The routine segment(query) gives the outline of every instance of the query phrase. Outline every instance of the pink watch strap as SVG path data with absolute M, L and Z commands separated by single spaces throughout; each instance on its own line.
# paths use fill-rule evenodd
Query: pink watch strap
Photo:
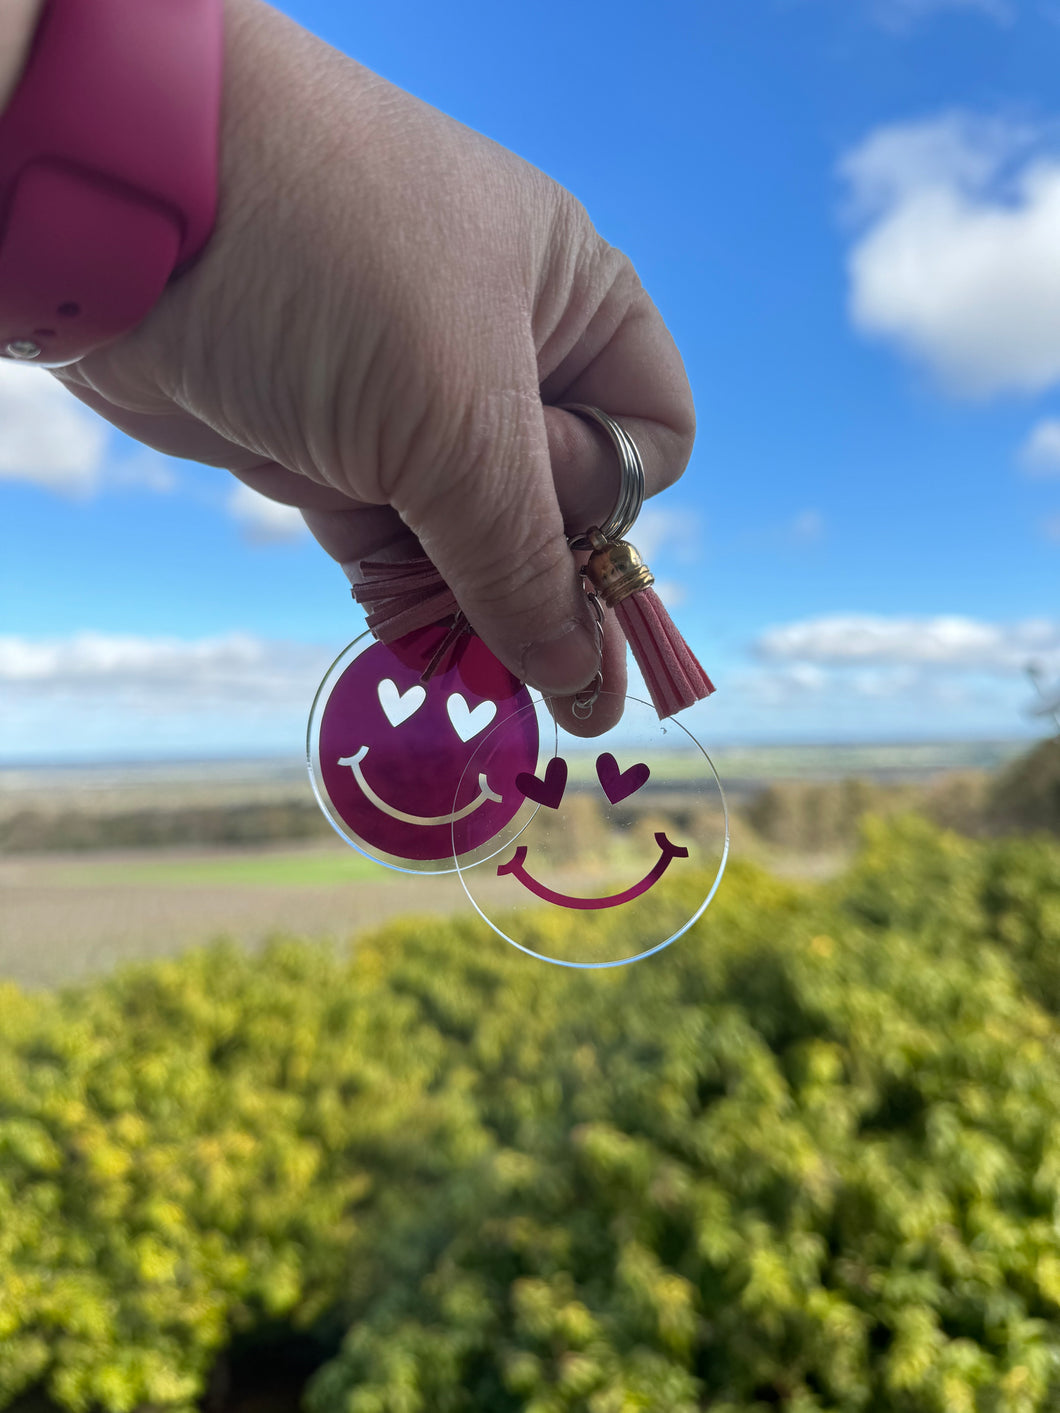
M 0 354 L 54 366 L 69 363 L 122 335 L 141 321 L 160 297 L 169 279 L 200 252 L 212 230 L 216 215 L 222 55 L 222 0 L 47 0 L 20 85 L 0 119 Z

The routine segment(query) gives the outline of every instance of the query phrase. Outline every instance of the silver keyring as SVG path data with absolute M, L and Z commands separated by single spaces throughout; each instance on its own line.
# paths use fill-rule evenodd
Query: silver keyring
M 643 463 L 634 441 L 621 425 L 601 409 L 586 404 L 564 404 L 560 409 L 590 418 L 598 423 L 609 435 L 618 455 L 621 479 L 619 493 L 610 518 L 598 527 L 600 535 L 607 541 L 622 540 L 628 534 L 641 510 L 645 492 L 645 477 Z M 585 537 L 576 535 L 572 543 Z

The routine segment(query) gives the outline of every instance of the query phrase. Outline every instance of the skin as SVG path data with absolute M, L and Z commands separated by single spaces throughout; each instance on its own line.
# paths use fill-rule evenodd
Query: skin
M 5 0 L 3 12 L 0 16 L 0 109 L 5 107 L 15 88 L 25 63 L 30 43 L 43 5 L 42 0 Z
M 568 696 L 585 686 L 597 669 L 597 635 L 565 538 L 607 518 L 619 483 L 615 453 L 602 431 L 555 406 L 568 400 L 598 405 L 622 422 L 642 451 L 649 495 L 673 483 L 687 464 L 695 432 L 692 398 L 679 353 L 627 258 L 603 241 L 575 197 L 518 157 L 383 80 L 259 0 L 227 0 L 219 214 L 215 232 L 198 262 L 174 281 L 142 324 L 116 342 L 51 375 L 120 430 L 167 454 L 222 467 L 273 499 L 299 507 L 313 535 L 354 581 L 363 558 L 405 556 L 422 546 L 451 587 L 471 624 L 508 668 L 546 692 Z M 604 687 L 623 692 L 626 648 L 609 615 L 603 643 Z M 562 723 L 587 736 L 608 729 L 621 710 L 611 699 L 584 724 L 557 706 Z M 6 0 L 0 57 L 21 54 Z M 558 652 L 546 646 L 574 628 Z

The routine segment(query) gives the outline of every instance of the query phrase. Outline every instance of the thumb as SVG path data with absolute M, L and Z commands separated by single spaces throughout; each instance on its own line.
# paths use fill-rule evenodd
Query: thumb
M 543 409 L 535 386 L 532 394 L 511 388 L 483 396 L 462 423 L 464 438 L 429 479 L 418 477 L 407 495 L 395 498 L 395 506 L 445 580 L 474 630 L 509 669 L 541 691 L 571 696 L 588 686 L 600 668 L 600 635 L 567 542 L 553 481 Z

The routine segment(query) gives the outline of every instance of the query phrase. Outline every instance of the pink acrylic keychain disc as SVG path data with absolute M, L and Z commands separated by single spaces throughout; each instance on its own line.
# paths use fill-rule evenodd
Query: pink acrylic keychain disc
M 409 872 L 451 872 L 490 857 L 509 838 L 516 815 L 526 816 L 526 799 L 515 783 L 518 776 L 537 769 L 539 754 L 539 713 L 528 691 L 475 636 L 462 639 L 439 670 L 424 684 L 420 679 L 447 629 L 435 624 L 385 645 L 366 633 L 347 648 L 325 676 L 311 710 L 307 746 L 310 775 L 320 805 L 337 831 L 360 852 L 387 866 Z M 453 824 L 460 824 L 462 845 L 459 859 L 453 853 Z M 491 737 L 493 744 L 482 749 L 483 740 L 500 724 L 509 728 Z M 466 771 L 473 754 L 476 759 L 474 772 Z

